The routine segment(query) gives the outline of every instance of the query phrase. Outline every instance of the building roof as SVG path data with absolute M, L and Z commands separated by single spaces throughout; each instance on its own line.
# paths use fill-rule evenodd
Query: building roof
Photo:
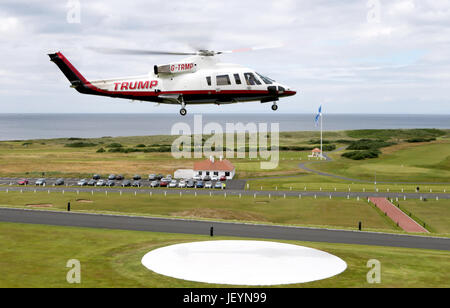
M 222 171 L 233 171 L 235 168 L 231 162 L 225 159 L 221 160 L 216 160 L 213 162 L 209 159 L 201 161 L 199 161 L 194 163 L 194 170 L 201 171 L 201 170 Z
M 312 152 L 316 152 L 320 153 L 322 151 L 318 148 L 314 148 L 312 151 Z

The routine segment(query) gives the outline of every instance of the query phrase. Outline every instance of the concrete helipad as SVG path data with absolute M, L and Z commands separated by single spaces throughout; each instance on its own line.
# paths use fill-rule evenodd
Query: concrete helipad
M 220 284 L 243 285 L 273 285 L 302 283 L 325 279 L 340 274 L 347 268 L 347 264 L 341 259 L 331 254 L 319 250 L 301 246 L 267 241 L 248 241 L 231 240 L 227 241 L 209 241 L 177 244 L 153 250 L 146 254 L 142 259 L 142 264 L 149 269 L 159 274 L 191 281 Z

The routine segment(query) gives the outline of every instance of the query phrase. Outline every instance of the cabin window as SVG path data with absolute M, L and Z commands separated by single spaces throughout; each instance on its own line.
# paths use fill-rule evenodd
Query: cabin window
M 241 84 L 241 80 L 239 74 L 234 74 L 235 82 L 237 85 L 240 84 Z
M 253 73 L 244 73 L 244 76 L 246 80 L 248 86 L 249 85 L 261 85 L 261 82 L 257 79 Z
M 214 172 L 214 175 L 217 176 L 219 175 L 219 172 Z
M 225 176 L 229 177 L 230 176 L 230 172 L 225 172 Z
M 230 85 L 231 85 L 230 79 L 228 75 L 220 75 L 216 76 L 216 82 L 217 86 Z
M 258 73 L 257 74 L 265 84 L 273 84 L 274 80 L 273 80 Z
M 211 77 L 209 76 L 207 77 L 206 78 L 206 79 L 208 86 L 211 86 Z

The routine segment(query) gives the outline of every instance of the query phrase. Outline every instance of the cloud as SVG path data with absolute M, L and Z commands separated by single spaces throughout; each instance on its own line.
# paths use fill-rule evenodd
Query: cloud
M 328 112 L 395 112 L 428 113 L 434 111 L 450 113 L 450 100 L 446 86 L 450 81 L 450 2 L 434 0 L 380 0 L 380 23 L 369 23 L 367 0 L 349 0 L 336 2 L 331 0 L 225 1 L 157 1 L 81 0 L 80 23 L 67 23 L 68 2 L 12 0 L 4 0 L 0 5 L 0 106 L 4 112 L 177 112 L 177 106 L 155 106 L 148 103 L 130 105 L 127 101 L 108 98 L 82 95 L 69 88 L 67 81 L 55 65 L 49 62 L 46 53 L 61 50 L 87 78 L 94 79 L 145 74 L 152 70 L 153 65 L 167 63 L 181 59 L 167 56 L 106 56 L 94 52 L 86 47 L 134 48 L 185 51 L 200 49 L 228 50 L 237 48 L 283 43 L 282 48 L 221 56 L 222 61 L 242 64 L 300 91 L 296 96 L 281 101 L 279 112 L 313 112 L 321 102 L 328 101 Z M 198 107 L 190 106 L 190 112 L 271 112 L 267 104 L 252 103 L 235 105 Z

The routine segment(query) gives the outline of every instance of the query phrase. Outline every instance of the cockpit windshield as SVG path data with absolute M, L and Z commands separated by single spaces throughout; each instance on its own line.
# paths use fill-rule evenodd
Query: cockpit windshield
M 275 81 L 258 73 L 256 73 L 263 81 L 266 84 L 273 84 Z

